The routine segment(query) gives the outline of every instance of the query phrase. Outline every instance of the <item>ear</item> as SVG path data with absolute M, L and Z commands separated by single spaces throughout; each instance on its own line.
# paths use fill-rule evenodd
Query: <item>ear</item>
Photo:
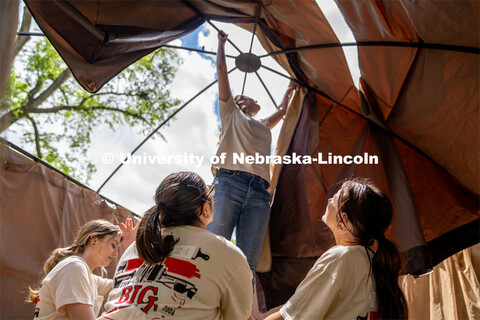
M 342 212 L 341 215 L 342 221 L 343 219 L 343 224 L 346 230 L 350 232 L 353 230 L 353 225 L 349 219 L 347 214 L 344 212 Z
M 206 214 L 207 203 L 204 203 L 201 208 L 200 214 L 200 218 L 204 217 Z
M 90 244 L 95 245 L 97 243 L 98 239 L 98 234 L 94 234 L 96 233 L 90 235 L 90 241 L 89 239 Z

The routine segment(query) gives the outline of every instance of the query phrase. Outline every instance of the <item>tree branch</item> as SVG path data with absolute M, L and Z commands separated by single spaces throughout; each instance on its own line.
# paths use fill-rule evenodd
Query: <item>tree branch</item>
M 29 112 L 37 108 L 51 95 L 70 77 L 71 73 L 69 69 L 65 69 L 53 82 L 49 87 L 40 94 L 37 98 L 33 98 L 33 97 L 28 101 L 24 108 L 26 112 Z
M 22 32 L 27 32 L 31 29 L 30 28 L 32 17 L 29 11 L 25 6 L 22 21 L 22 23 L 19 31 Z M 15 41 L 14 56 L 15 58 L 24 46 L 30 39 L 32 37 L 28 36 L 17 36 L 16 40 Z
M 29 91 L 28 96 L 28 101 L 29 101 L 35 98 L 34 97 L 38 92 L 41 88 L 44 82 L 43 80 L 37 80 L 37 83 L 36 83 L 34 88 L 33 89 Z
M 93 94 L 82 99 L 80 103 L 78 104 L 81 106 L 83 106 L 86 101 L 97 96 L 106 95 L 115 95 L 122 96 L 135 97 L 140 95 L 136 94 L 123 93 L 108 91 L 110 92 L 105 92 L 97 93 Z
M 30 111 L 30 113 L 53 113 L 64 110 L 74 110 L 79 111 L 92 109 L 97 110 L 105 110 L 123 113 L 127 115 L 143 121 L 148 124 L 150 124 L 148 120 L 141 116 L 130 111 L 117 108 L 110 107 L 104 106 L 90 106 L 86 107 L 81 105 L 76 105 L 78 106 L 60 106 L 49 108 L 38 108 Z
M 22 118 L 26 117 L 50 96 L 56 90 L 66 81 L 71 74 L 70 70 L 66 68 L 62 73 L 51 85 L 36 98 L 34 98 L 35 94 L 39 91 L 44 81 L 38 81 L 33 89 L 29 92 L 28 96 L 28 100 L 26 104 L 20 108 L 23 112 L 17 117 L 15 116 L 13 111 L 17 111 L 18 109 L 9 111 L 4 114 L 0 117 L 0 134 L 4 131 L 11 125 Z
M 37 157 L 42 158 L 42 156 L 40 144 L 40 138 L 38 128 L 35 121 L 34 120 L 30 115 L 26 115 L 26 118 L 29 119 L 32 124 L 34 131 L 35 137 L 35 141 L 37 153 Z

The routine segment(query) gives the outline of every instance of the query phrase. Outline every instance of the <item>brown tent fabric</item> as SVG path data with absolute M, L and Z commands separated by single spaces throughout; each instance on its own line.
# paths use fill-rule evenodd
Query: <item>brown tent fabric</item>
M 279 155 L 296 153 L 305 154 L 362 155 L 366 152 L 379 157 L 378 165 L 288 165 L 271 168 L 277 183 L 271 218 L 270 235 L 272 271 L 261 276 L 268 305 L 273 306 L 285 302 L 313 260 L 332 244 L 332 239 L 320 220 L 328 197 L 334 193 L 338 182 L 350 176 L 368 177 L 389 194 L 394 204 L 395 218 L 388 237 L 397 243 L 408 260 L 406 273 L 422 274 L 449 256 L 479 242 L 479 194 L 480 190 L 479 149 L 479 100 L 480 6 L 478 1 L 435 1 L 369 0 L 365 1 L 337 1 L 338 6 L 357 41 L 362 42 L 358 47 L 361 78 L 359 91 L 354 87 L 342 50 L 337 47 L 303 50 L 275 57 L 283 67 L 309 90 L 296 100 L 297 110 L 287 115 Z M 25 1 L 41 28 L 67 63 L 80 84 L 88 91 L 94 92 L 126 66 L 156 48 L 195 29 L 206 19 L 235 23 L 252 31 L 258 1 L 231 1 L 221 0 L 199 1 Z M 267 52 L 324 44 L 338 44 L 338 40 L 315 2 L 299 0 L 262 0 L 257 35 Z M 269 269 L 270 256 L 261 258 Z
M 36 287 L 42 278 L 43 263 L 54 248 L 66 246 L 72 242 L 79 227 L 90 220 L 103 218 L 117 224 L 132 216 L 130 212 L 122 207 L 113 205 L 94 192 L 74 184 L 58 173 L 8 147 L 4 139 L 0 141 L 0 148 L 2 163 L 2 174 L 0 178 L 0 241 L 1 245 L 0 252 L 0 319 L 33 319 L 33 304 L 25 302 L 29 286 Z M 112 277 L 118 258 L 114 258 L 108 269 L 108 276 Z

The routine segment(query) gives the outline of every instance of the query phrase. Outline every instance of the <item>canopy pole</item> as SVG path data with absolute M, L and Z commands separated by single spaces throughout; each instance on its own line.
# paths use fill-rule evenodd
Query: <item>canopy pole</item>
M 420 48 L 443 50 L 448 51 L 463 52 L 467 53 L 480 54 L 480 48 L 474 47 L 437 44 L 407 42 L 369 41 L 364 42 L 335 43 L 323 44 L 287 49 L 269 53 L 258 57 L 263 58 L 270 56 L 295 52 L 300 51 L 316 49 L 340 47 L 357 46 L 388 47 Z M 45 36 L 43 33 L 37 32 L 17 32 L 17 36 Z M 215 27 L 217 31 L 219 29 Z
M 170 45 L 163 45 L 162 47 L 170 48 L 174 49 L 178 49 L 192 51 L 207 54 L 214 55 L 218 54 L 216 52 L 193 48 L 185 47 Z M 236 57 L 231 55 L 225 55 L 226 57 L 236 59 Z
M 247 72 L 244 73 L 244 78 L 242 88 L 241 95 L 244 95 L 244 91 L 246 83 L 247 77 Z
M 255 73 L 263 86 L 265 90 L 269 96 L 273 103 L 276 109 L 278 109 L 278 107 L 274 99 L 264 82 L 260 76 L 257 71 Z
M 341 47 L 357 46 L 358 47 L 364 46 L 377 47 L 390 47 L 413 48 L 421 48 L 443 50 L 469 53 L 480 54 L 480 48 L 461 46 L 439 44 L 435 44 L 412 42 L 403 42 L 381 41 L 365 41 L 361 42 L 335 43 L 321 44 L 301 47 L 289 49 L 282 50 L 265 54 L 266 55 L 258 56 L 261 58 L 282 54 L 286 54 L 301 51 L 319 49 Z

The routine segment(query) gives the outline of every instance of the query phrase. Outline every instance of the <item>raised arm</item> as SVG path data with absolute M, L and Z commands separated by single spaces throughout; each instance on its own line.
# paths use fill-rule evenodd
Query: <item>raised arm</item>
M 290 94 L 291 94 L 296 87 L 296 84 L 291 82 L 288 86 L 282 101 L 280 105 L 276 111 L 268 117 L 262 120 L 262 121 L 269 129 L 273 129 L 278 123 L 282 118 L 285 115 L 287 107 Z
M 228 74 L 226 63 L 225 52 L 225 43 L 227 40 L 228 36 L 225 32 L 221 31 L 217 34 L 218 38 L 217 63 L 217 71 L 219 90 L 219 100 L 223 101 L 227 101 L 231 95 L 229 83 Z

